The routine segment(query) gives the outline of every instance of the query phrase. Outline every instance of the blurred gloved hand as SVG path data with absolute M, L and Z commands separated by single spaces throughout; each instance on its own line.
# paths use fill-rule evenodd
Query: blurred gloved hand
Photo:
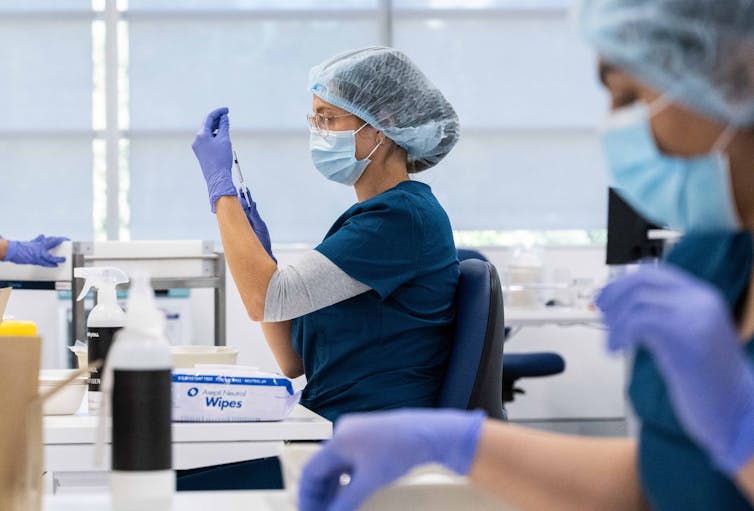
M 238 196 L 247 218 L 252 228 L 258 239 L 272 259 L 277 263 L 277 260 L 272 253 L 270 235 L 266 224 L 258 213 L 255 201 L 253 199 L 247 186 L 245 191 L 247 196 L 251 199 L 251 205 L 248 204 L 241 188 L 238 189 Z
M 218 198 L 225 195 L 235 195 L 236 191 L 232 179 L 232 146 L 229 133 L 228 107 L 221 107 L 209 113 L 191 146 L 199 162 L 207 184 L 212 213 L 215 213 L 215 203 Z
M 58 246 L 64 241 L 68 241 L 67 237 L 46 237 L 41 234 L 30 241 L 23 242 L 9 240 L 7 251 L 4 261 L 20 264 L 30 264 L 48 267 L 55 267 L 59 264 L 65 262 L 65 258 L 54 256 L 48 251 Z
M 732 475 L 754 456 L 754 375 L 745 355 L 740 339 L 723 298 L 714 288 L 684 272 L 667 266 L 642 269 L 605 287 L 596 302 L 602 311 L 609 330 L 608 348 L 613 351 L 641 346 L 649 351 L 665 380 L 676 415 L 688 433 L 724 472 Z
M 334 435 L 303 469 L 299 490 L 299 507 L 301 511 L 353 511 L 376 490 L 402 476 L 415 466 L 433 462 L 440 463 L 460 474 L 467 474 L 473 461 L 485 416 L 482 412 L 465 412 L 453 410 L 404 410 L 395 412 L 349 415 L 338 421 Z M 340 487 L 340 478 L 344 473 L 350 476 L 349 485 Z

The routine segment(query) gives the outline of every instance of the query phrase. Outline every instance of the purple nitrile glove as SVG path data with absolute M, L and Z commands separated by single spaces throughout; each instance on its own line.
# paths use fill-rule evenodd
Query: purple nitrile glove
M 193 150 L 198 160 L 207 185 L 212 212 L 215 213 L 215 202 L 220 196 L 235 195 L 236 191 L 232 179 L 232 146 L 229 133 L 228 107 L 222 107 L 210 112 L 205 120 L 192 145 Z
M 277 263 L 277 260 L 272 253 L 270 235 L 266 224 L 259 214 L 255 203 L 247 186 L 245 191 L 251 202 L 250 206 L 247 202 L 241 188 L 238 189 L 238 196 L 243 209 L 251 226 L 258 239 L 272 259 Z
M 18 264 L 29 264 L 47 267 L 56 267 L 61 263 L 65 262 L 65 258 L 52 255 L 48 251 L 69 240 L 67 237 L 46 237 L 41 234 L 32 240 L 24 242 L 9 240 L 7 251 L 4 261 L 12 262 Z
M 456 410 L 430 410 L 424 409 L 377 413 L 348 415 L 338 421 L 334 435 L 303 469 L 299 490 L 299 507 L 301 511 L 349 511 L 355 509 L 375 491 L 399 478 L 416 466 L 428 463 L 439 463 L 462 475 L 467 474 L 474 459 L 485 416 L 483 412 L 468 412 Z M 340 486 L 340 478 L 344 474 L 351 476 L 348 486 Z
M 605 287 L 596 302 L 602 311 L 609 330 L 608 347 L 612 351 L 641 346 L 650 352 L 666 383 L 674 410 L 687 432 L 711 458 L 717 467 L 731 476 L 754 456 L 754 375 L 725 302 L 717 290 L 687 273 L 667 266 L 652 268 L 644 268 Z

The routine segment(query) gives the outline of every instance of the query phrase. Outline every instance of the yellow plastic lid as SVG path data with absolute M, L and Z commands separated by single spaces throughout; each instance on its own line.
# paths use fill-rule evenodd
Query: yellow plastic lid
M 8 319 L 1 322 L 0 325 L 0 337 L 5 336 L 11 336 L 15 337 L 22 336 L 34 337 L 37 336 L 37 327 L 35 322 L 31 321 L 14 320 Z

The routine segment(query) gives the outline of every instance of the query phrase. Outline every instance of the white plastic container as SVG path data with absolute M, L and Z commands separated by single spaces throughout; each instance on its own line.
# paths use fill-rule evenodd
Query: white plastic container
M 128 282 L 128 277 L 120 268 L 110 267 L 81 267 L 74 270 L 74 277 L 86 279 L 84 287 L 77 300 L 83 300 L 92 287 L 98 290 L 96 306 L 91 310 L 87 320 L 87 360 L 92 362 L 106 359 L 113 341 L 113 335 L 125 325 L 125 313 L 117 304 L 116 285 Z M 101 369 L 90 372 L 88 391 L 88 403 L 90 413 L 98 410 L 101 402 Z
M 175 369 L 172 378 L 173 400 L 173 422 L 238 422 L 279 421 L 285 419 L 300 401 L 301 391 L 295 392 L 291 380 L 280 375 L 260 371 L 256 368 L 230 365 L 206 365 L 200 364 L 191 369 Z
M 209 364 L 236 365 L 239 351 L 236 347 L 228 346 L 172 346 L 173 364 L 175 368 L 192 368 L 198 364 Z M 79 369 L 87 366 L 88 360 L 87 348 L 81 346 L 73 346 L 68 348 L 76 355 Z
M 541 307 L 543 304 L 540 298 L 540 290 L 544 279 L 543 258 L 541 249 L 534 247 L 519 247 L 514 250 L 510 261 L 503 271 L 503 290 L 505 305 L 511 307 L 519 307 L 534 308 Z
M 175 368 L 192 368 L 198 364 L 209 364 L 232 365 L 237 364 L 238 352 L 237 348 L 230 346 L 172 346 L 173 363 Z
M 43 403 L 43 415 L 70 415 L 75 413 L 80 409 L 87 387 L 87 376 L 82 376 L 67 385 L 50 398 Z M 76 371 L 67 369 L 60 369 L 56 370 L 40 370 L 39 389 L 40 394 L 43 394 L 64 380 L 70 377 Z
M 165 317 L 156 307 L 148 275 L 142 272 L 135 272 L 132 279 L 125 327 L 117 333 L 108 358 L 105 389 L 108 393 L 112 388 L 112 463 L 111 486 L 113 510 L 118 511 L 161 511 L 171 509 L 176 483 L 172 463 L 171 385 L 172 355 L 165 334 Z

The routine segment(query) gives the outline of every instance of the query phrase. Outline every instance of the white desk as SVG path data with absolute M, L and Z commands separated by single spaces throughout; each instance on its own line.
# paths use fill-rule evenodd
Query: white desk
M 209 509 L 219 509 L 225 511 L 293 511 L 293 507 L 284 491 L 235 491 L 229 492 L 220 491 L 216 492 L 176 492 L 173 503 L 173 509 L 183 511 L 205 511 Z M 93 494 L 89 495 L 45 496 L 42 507 L 43 511 L 108 511 L 112 509 L 109 494 Z
M 602 321 L 601 313 L 597 310 L 569 308 L 567 307 L 545 307 L 537 308 L 507 307 L 504 309 L 505 323 L 506 326 L 515 328 L 527 326 L 534 326 L 557 325 L 565 326 L 580 325 L 600 325 Z
M 434 481 L 430 480 L 405 482 L 396 487 L 387 488 L 377 493 L 359 509 L 372 511 L 383 510 L 450 511 L 513 511 L 513 508 L 506 506 L 495 498 L 476 489 L 467 483 L 450 481 L 446 476 Z M 214 491 L 212 492 L 177 492 L 174 497 L 172 511 L 205 511 L 212 509 L 227 511 L 296 511 L 286 491 Z M 43 511 L 110 511 L 112 508 L 109 493 L 48 496 L 43 501 Z
M 173 423 L 173 467 L 179 470 L 248 460 L 279 455 L 284 441 L 308 441 L 324 440 L 332 437 L 332 423 L 304 407 L 298 405 L 286 420 L 278 422 L 230 423 Z M 45 471 L 52 476 L 56 472 L 85 472 L 110 470 L 110 449 L 108 444 L 103 451 L 103 462 L 102 466 L 96 465 L 94 455 L 97 432 L 97 417 L 85 415 L 45 416 L 43 421 L 44 435 L 44 457 Z M 106 437 L 109 444 L 110 429 L 108 425 Z

